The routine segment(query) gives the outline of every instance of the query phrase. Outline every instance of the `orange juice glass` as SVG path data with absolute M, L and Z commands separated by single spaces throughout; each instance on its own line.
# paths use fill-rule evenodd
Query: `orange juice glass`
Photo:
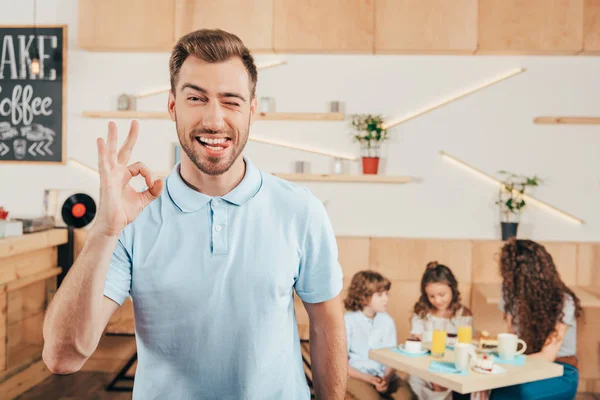
M 442 357 L 445 353 L 446 346 L 447 328 L 447 324 L 445 320 L 435 320 L 433 325 L 432 345 L 431 352 L 432 356 L 437 357 Z
M 458 342 L 461 343 L 472 344 L 472 317 L 468 316 L 458 318 Z

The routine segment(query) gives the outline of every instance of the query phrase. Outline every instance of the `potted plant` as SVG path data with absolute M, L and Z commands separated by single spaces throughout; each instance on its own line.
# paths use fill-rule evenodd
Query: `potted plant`
M 377 174 L 378 170 L 380 156 L 381 144 L 387 137 L 387 131 L 384 127 L 384 121 L 382 115 L 362 114 L 357 114 L 352 116 L 352 125 L 355 130 L 354 139 L 359 142 L 361 149 L 362 164 L 363 174 Z
M 501 220 L 502 240 L 507 240 L 516 236 L 522 210 L 526 205 L 523 195 L 528 187 L 537 187 L 542 181 L 539 177 L 535 176 L 529 177 L 508 172 L 501 169 L 498 173 L 503 176 L 502 182 L 502 186 L 500 187 L 498 200 L 496 202 L 500 207 Z

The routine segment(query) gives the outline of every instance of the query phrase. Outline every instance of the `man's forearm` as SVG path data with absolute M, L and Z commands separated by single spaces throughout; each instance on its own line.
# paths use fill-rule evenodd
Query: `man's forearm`
M 313 328 L 311 323 L 310 338 L 311 356 L 316 398 L 319 400 L 343 400 L 345 396 L 348 376 L 348 362 L 345 327 L 343 319 L 339 318 L 331 321 L 327 325 L 317 328 Z
M 43 327 L 44 345 L 43 356 L 46 363 L 54 373 L 68 373 L 79 368 L 84 361 L 89 357 L 96 347 L 105 325 L 102 311 L 104 307 L 103 291 L 109 263 L 118 238 L 102 236 L 90 233 L 78 258 L 62 283 L 47 311 Z

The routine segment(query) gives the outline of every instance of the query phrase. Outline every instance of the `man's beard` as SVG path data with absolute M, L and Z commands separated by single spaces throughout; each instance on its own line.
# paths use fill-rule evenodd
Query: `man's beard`
M 241 132 L 236 138 L 235 132 L 222 130 L 217 131 L 199 128 L 195 129 L 188 133 L 180 132 L 179 125 L 176 117 L 176 127 L 179 140 L 182 148 L 188 157 L 200 171 L 208 175 L 216 176 L 221 175 L 228 171 L 243 151 L 247 142 L 249 134 L 249 121 L 245 132 Z M 231 138 L 230 146 L 224 152 L 229 152 L 229 156 L 215 157 L 206 157 L 201 155 L 194 147 L 196 139 L 194 137 L 203 134 L 209 136 L 212 134 L 221 134 L 224 133 Z M 234 143 L 234 139 L 238 140 Z

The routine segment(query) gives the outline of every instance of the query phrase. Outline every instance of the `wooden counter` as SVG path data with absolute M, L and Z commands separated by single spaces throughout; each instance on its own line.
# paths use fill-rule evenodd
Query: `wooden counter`
M 42 328 L 45 311 L 56 289 L 56 277 L 62 270 L 57 264 L 58 246 L 68 242 L 68 234 L 66 229 L 55 229 L 16 237 L 0 239 L 0 383 L 40 360 L 43 345 Z

